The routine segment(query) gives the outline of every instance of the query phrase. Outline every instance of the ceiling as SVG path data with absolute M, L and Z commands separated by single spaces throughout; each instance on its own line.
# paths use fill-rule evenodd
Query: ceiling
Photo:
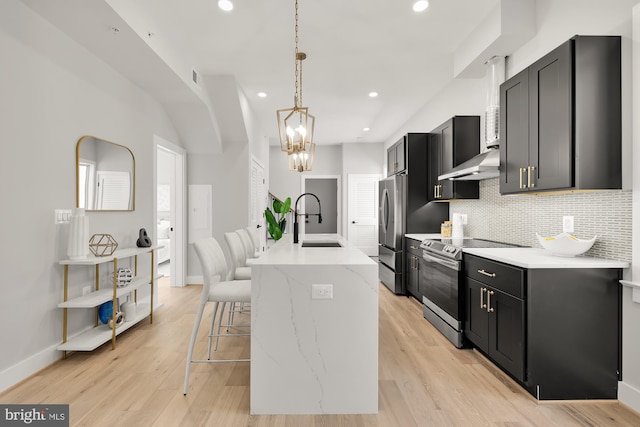
M 315 142 L 319 145 L 360 142 L 386 142 L 432 97 L 454 78 L 454 56 L 475 29 L 501 0 L 431 0 L 428 10 L 420 13 L 412 12 L 412 0 L 300 0 L 300 50 L 308 54 L 304 62 L 303 103 L 316 118 Z M 185 68 L 194 69 L 205 81 L 213 76 L 232 76 L 253 112 L 261 123 L 271 143 L 277 143 L 276 109 L 292 107 L 294 90 L 294 0 L 233 0 L 235 7 L 230 13 L 217 8 L 217 0 L 106 0 L 107 5 L 137 34 L 165 58 L 171 58 Z M 108 25 L 107 18 L 98 23 L 98 17 L 106 14 L 104 1 L 67 0 L 63 3 L 75 11 L 60 11 L 62 1 L 23 0 L 43 15 L 56 15 L 56 24 L 63 29 L 83 22 L 84 27 Z M 375 99 L 367 96 L 372 90 L 380 94 Z M 90 8 L 101 11 L 79 15 Z M 257 96 L 260 91 L 267 93 L 266 99 Z

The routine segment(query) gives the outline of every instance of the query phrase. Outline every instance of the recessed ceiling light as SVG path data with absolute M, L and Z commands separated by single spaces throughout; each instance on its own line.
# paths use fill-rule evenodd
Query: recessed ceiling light
M 264 98 L 268 96 L 267 95 L 265 92 L 259 92 L 257 93 L 258 97 Z
M 364 130 L 363 131 L 367 132 L 371 129 L 367 127 L 366 127 L 362 129 Z
M 374 98 L 378 96 L 378 93 L 374 91 L 370 92 L 369 93 L 369 97 Z
M 229 0 L 219 0 L 218 3 L 218 7 L 224 11 L 231 11 L 233 8 L 233 3 Z
M 427 9 L 429 5 L 429 2 L 425 0 L 418 0 L 420 1 L 416 1 L 413 5 L 413 10 L 416 12 L 421 12 Z

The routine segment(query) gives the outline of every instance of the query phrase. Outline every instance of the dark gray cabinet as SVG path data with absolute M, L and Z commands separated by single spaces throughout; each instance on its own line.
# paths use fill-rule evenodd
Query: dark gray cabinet
M 525 333 L 524 276 L 521 270 L 477 257 L 470 256 L 465 258 L 465 290 L 466 300 L 465 337 L 475 345 L 515 378 L 521 381 L 525 379 L 524 371 L 525 351 L 524 347 Z
M 395 174 L 401 173 L 406 171 L 407 140 L 407 136 L 403 136 L 401 139 L 392 146 L 388 148 L 387 153 L 387 177 Z
M 406 289 L 408 294 L 414 297 L 419 301 L 422 302 L 422 293 L 420 287 L 420 266 L 422 258 L 422 251 L 419 246 L 421 242 L 410 238 L 405 238 L 406 260 Z
M 568 268 L 564 269 L 525 269 L 468 254 L 464 254 L 465 285 L 465 337 L 539 400 L 564 399 L 616 399 L 618 382 L 621 378 L 621 288 L 619 281 L 623 275 L 621 269 Z
M 428 197 L 429 201 L 463 199 L 479 199 L 479 181 L 463 181 L 439 180 L 438 176 L 450 170 L 479 153 L 480 135 L 480 116 L 454 116 L 429 133 L 429 179 L 428 186 L 429 192 Z
M 595 189 L 621 189 L 621 38 L 617 36 L 576 36 L 503 83 L 500 88 L 500 192 L 504 194 L 556 190 Z

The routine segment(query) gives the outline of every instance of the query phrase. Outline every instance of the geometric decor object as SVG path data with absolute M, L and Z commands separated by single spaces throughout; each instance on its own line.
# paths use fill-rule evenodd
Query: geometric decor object
M 117 287 L 122 287 L 126 286 L 131 283 L 133 277 L 132 270 L 128 268 L 119 268 L 117 271 Z
M 111 235 L 107 234 L 94 234 L 91 238 L 89 242 L 89 248 L 93 255 L 99 257 L 112 255 L 115 251 L 118 245 L 116 241 Z

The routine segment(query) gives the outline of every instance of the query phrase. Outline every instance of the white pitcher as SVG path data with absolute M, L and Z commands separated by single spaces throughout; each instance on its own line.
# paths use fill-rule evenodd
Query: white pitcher
M 452 239 L 462 239 L 464 236 L 462 215 L 458 213 L 453 213 L 452 220 L 452 236 L 451 234 Z

